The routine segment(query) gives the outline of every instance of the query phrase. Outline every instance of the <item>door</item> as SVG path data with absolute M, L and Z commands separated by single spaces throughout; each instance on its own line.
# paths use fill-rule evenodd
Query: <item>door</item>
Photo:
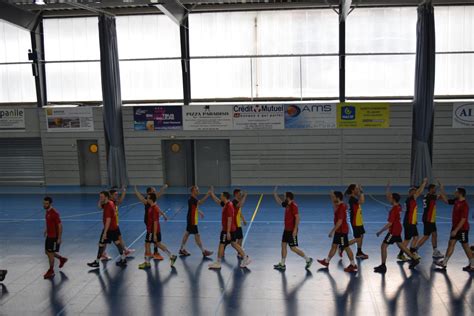
M 164 161 L 164 167 L 165 183 L 171 186 L 191 187 L 194 183 L 193 146 L 192 147 L 193 142 L 190 140 L 166 140 L 162 142 L 162 146 Z
M 100 170 L 99 157 L 98 144 L 97 140 L 77 140 L 78 157 L 79 161 L 80 181 L 80 186 L 100 186 L 101 184 Z
M 197 184 L 203 186 L 208 186 L 212 185 L 217 186 L 231 186 L 230 157 L 229 140 L 195 140 L 196 166 L 196 176 Z

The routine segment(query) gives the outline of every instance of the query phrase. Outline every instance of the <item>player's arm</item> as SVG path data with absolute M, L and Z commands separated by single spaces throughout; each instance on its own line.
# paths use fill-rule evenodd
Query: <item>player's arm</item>
M 359 186 L 360 193 L 359 198 L 359 204 L 364 204 L 365 202 L 365 196 L 361 185 L 359 183 L 358 187 Z
M 198 202 L 198 205 L 202 205 L 207 200 L 211 194 L 209 191 L 204 197 L 199 200 L 198 200 L 197 204 Z
M 111 222 L 111 218 L 109 217 L 107 217 L 105 222 L 103 236 L 102 235 L 102 240 L 108 239 L 105 237 L 107 237 L 107 233 L 109 229 Z
M 418 189 L 416 191 L 414 197 L 416 199 L 423 193 L 426 186 L 428 182 L 428 178 L 424 178 L 423 182 L 422 183 Z
M 244 216 L 242 212 L 240 212 L 240 217 L 244 225 L 247 225 L 247 223 Z
M 379 230 L 376 234 L 378 238 L 384 231 L 385 231 L 389 229 L 392 225 L 392 224 L 393 223 L 389 222 L 383 226 L 381 230 Z
M 461 218 L 461 219 L 456 227 L 452 230 L 451 235 L 453 237 L 457 235 L 457 234 L 463 226 L 467 220 L 467 218 L 463 217 L 465 218 Z
M 158 239 L 157 240 L 158 230 L 158 221 L 156 218 L 153 223 L 153 237 L 155 244 L 157 243 Z
M 230 232 L 232 221 L 232 216 L 229 216 L 227 219 L 227 240 L 231 240 L 231 232 Z
M 336 207 L 338 202 L 337 201 L 337 197 L 335 195 L 333 190 L 331 190 L 329 194 L 330 196 L 331 202 L 332 202 L 334 207 Z
M 300 223 L 300 218 L 299 214 L 295 214 L 295 226 L 293 231 L 292 233 L 294 238 L 296 236 L 298 232 L 298 228 Z
M 216 204 L 220 205 L 221 202 L 219 198 L 218 199 L 216 195 L 215 195 L 213 187 L 211 187 L 209 192 L 208 193 L 214 201 Z
M 329 238 L 333 237 L 334 234 L 336 230 L 338 230 L 342 224 L 342 219 L 339 219 L 336 223 L 333 228 L 329 233 L 329 235 L 328 233 Z
M 440 189 L 440 194 L 439 199 L 440 199 L 444 202 L 448 204 L 449 204 L 449 200 L 447 195 L 443 184 L 438 180 L 438 185 Z
M 162 195 L 164 195 L 167 188 L 169 187 L 168 184 L 164 184 L 160 189 L 160 190 L 156 195 L 158 200 Z
M 135 191 L 135 194 L 139 201 L 143 203 L 143 204 L 147 204 L 147 200 L 145 198 L 138 190 L 137 186 L 134 187 Z
M 167 222 L 169 218 L 168 217 L 160 208 L 159 210 L 159 216 L 162 216 Z
M 242 198 L 240 202 L 239 200 L 238 208 L 242 208 L 244 205 L 246 201 L 248 194 L 247 192 L 244 192 L 242 196 Z
M 57 226 L 58 236 L 57 243 L 60 244 L 61 244 L 62 238 L 62 233 L 63 229 L 62 224 L 60 220 L 59 215 L 57 221 L 58 221 Z
M 97 203 L 97 205 L 98 209 L 102 209 L 102 205 L 100 199 Z
M 277 204 L 282 205 L 283 201 L 280 197 L 277 192 L 277 187 L 275 187 L 273 193 L 274 198 Z
M 122 190 L 122 192 L 117 202 L 118 202 L 118 205 L 122 204 L 126 196 L 126 187 L 123 187 Z
M 390 181 L 388 181 L 386 189 L 386 197 L 389 202 L 392 203 L 393 199 L 391 191 L 391 188 Z

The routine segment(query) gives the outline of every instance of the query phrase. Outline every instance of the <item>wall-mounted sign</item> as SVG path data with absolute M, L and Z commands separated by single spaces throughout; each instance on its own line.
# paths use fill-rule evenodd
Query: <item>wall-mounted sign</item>
M 25 110 L 21 108 L 0 108 L 0 131 L 12 131 L 25 130 Z
M 390 128 L 390 107 L 388 103 L 340 103 L 337 107 L 337 128 Z
M 259 130 L 282 129 L 285 127 L 284 120 L 285 105 L 281 104 L 273 105 L 261 104 L 263 105 L 233 105 L 233 126 L 234 130 Z
M 183 126 L 182 113 L 181 106 L 142 106 L 133 108 L 134 114 L 134 129 L 138 131 L 142 131 L 146 130 L 150 131 L 157 130 L 181 130 Z
M 184 122 L 183 124 L 184 130 L 230 130 L 233 128 L 232 111 L 232 106 L 228 105 L 192 105 L 190 106 L 183 106 L 183 116 Z
M 93 112 L 92 107 L 78 107 L 66 108 L 61 107 L 57 108 L 49 108 L 45 109 L 46 116 L 47 132 L 83 132 L 94 131 Z
M 452 117 L 453 115 L 452 126 L 454 128 L 474 128 L 474 102 L 467 103 L 453 103 L 453 110 Z
M 337 104 L 293 104 L 285 106 L 285 129 L 317 129 L 336 128 L 336 120 Z

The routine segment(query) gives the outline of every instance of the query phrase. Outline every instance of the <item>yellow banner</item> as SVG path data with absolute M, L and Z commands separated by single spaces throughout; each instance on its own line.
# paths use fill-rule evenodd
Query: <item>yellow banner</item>
M 348 102 L 338 104 L 337 109 L 337 128 L 390 128 L 390 105 L 387 103 L 346 103 Z

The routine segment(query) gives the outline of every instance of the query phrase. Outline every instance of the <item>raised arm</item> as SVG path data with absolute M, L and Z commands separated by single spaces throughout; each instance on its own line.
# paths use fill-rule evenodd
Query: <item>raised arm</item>
M 143 203 L 143 204 L 147 204 L 147 200 L 145 198 L 138 190 L 137 186 L 135 184 L 134 191 L 135 189 L 135 194 L 139 201 Z
M 214 190 L 214 189 L 215 188 L 211 187 L 208 193 L 214 201 L 216 204 L 220 205 L 221 202 L 219 198 L 215 195 Z
M 391 186 L 390 181 L 388 181 L 386 189 L 386 197 L 389 202 L 392 203 L 393 199 L 391 190 Z
M 281 205 L 283 202 L 283 201 L 280 197 L 277 192 L 277 187 L 275 187 L 273 193 L 274 198 L 277 204 Z
M 365 202 L 365 196 L 361 185 L 359 183 L 358 187 L 359 186 L 360 195 L 359 196 L 359 204 L 364 204 Z
M 244 205 L 246 201 L 248 194 L 247 192 L 244 192 L 242 196 L 242 198 L 238 205 L 239 208 L 242 208 Z
M 122 189 L 122 193 L 119 198 L 117 202 L 118 202 L 119 205 L 122 204 L 126 196 L 127 191 L 126 187 L 123 187 Z
M 445 189 L 443 184 L 438 180 L 438 185 L 440 189 L 440 195 L 439 197 L 443 202 L 448 203 L 449 203 L 447 194 L 446 193 Z
M 425 178 L 420 186 L 416 191 L 414 197 L 416 199 L 423 193 L 426 186 L 428 182 L 428 180 L 429 179 Z
M 202 205 L 209 197 L 210 195 L 210 190 L 202 199 L 198 200 L 198 205 Z
M 164 195 L 167 188 L 169 187 L 168 184 L 164 184 L 160 189 L 160 190 L 157 194 L 157 199 L 158 199 L 163 195 Z

